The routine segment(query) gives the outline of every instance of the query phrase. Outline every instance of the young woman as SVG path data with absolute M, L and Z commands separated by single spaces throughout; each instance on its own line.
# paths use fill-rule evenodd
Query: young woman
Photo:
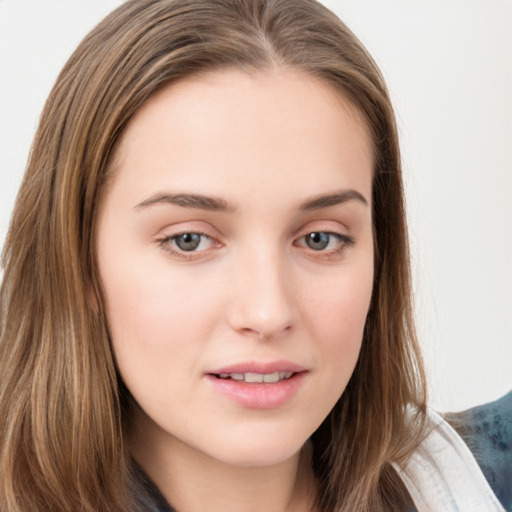
M 6 243 L 1 301 L 0 384 L 0 511 L 208 511 L 504 510 L 465 444 L 441 418 L 427 411 L 424 373 L 412 319 L 406 226 L 395 120 L 383 79 L 371 58 L 350 31 L 331 12 L 312 0 L 131 0 L 112 13 L 86 37 L 62 71 L 44 109 Z

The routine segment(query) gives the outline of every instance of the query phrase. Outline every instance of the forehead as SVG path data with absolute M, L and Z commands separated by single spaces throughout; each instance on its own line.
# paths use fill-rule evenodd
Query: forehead
M 121 181 L 147 190 L 164 187 L 193 189 L 219 195 L 227 184 L 240 186 L 240 191 L 253 190 L 288 183 L 289 187 L 298 182 L 313 193 L 323 193 L 323 188 L 334 186 L 331 182 L 334 174 L 344 176 L 350 186 L 369 190 L 373 166 L 372 145 L 368 131 L 358 111 L 343 95 L 327 84 L 304 72 L 287 68 L 275 68 L 263 71 L 224 70 L 195 75 L 164 87 L 150 98 L 132 119 L 122 136 L 115 155 L 112 169 L 114 182 Z

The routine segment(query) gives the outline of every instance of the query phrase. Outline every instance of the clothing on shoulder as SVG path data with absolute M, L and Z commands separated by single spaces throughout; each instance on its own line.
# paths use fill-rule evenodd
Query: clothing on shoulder
M 469 448 L 496 497 L 507 512 L 512 512 L 512 391 L 498 400 L 460 412 L 443 414 L 442 416 L 453 428 L 464 441 Z M 141 501 L 147 506 L 147 510 L 153 512 L 174 512 L 155 485 L 137 465 L 136 471 L 140 478 Z M 410 512 L 416 512 L 416 508 L 411 508 Z

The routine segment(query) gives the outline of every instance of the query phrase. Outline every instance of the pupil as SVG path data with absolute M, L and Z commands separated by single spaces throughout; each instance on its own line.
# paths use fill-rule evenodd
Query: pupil
M 175 242 L 180 249 L 184 251 L 192 251 L 196 249 L 199 245 L 200 241 L 200 236 L 196 233 L 185 233 L 176 237 Z
M 329 234 L 324 232 L 316 232 L 310 233 L 307 237 L 307 244 L 311 249 L 316 250 L 321 250 L 328 246 L 329 240 Z

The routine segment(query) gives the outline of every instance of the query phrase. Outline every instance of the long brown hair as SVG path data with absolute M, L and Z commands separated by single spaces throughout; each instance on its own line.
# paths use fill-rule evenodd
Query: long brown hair
M 325 81 L 356 106 L 371 132 L 374 147 L 373 216 L 375 244 L 375 282 L 360 358 L 344 394 L 313 436 L 313 465 L 319 484 L 319 508 L 324 511 L 397 510 L 405 494 L 391 463 L 404 463 L 423 435 L 426 401 L 425 378 L 413 323 L 409 261 L 399 147 L 394 115 L 382 76 L 364 47 L 335 15 L 314 0 L 130 0 L 108 16 L 81 43 L 60 74 L 44 108 L 16 204 L 3 255 L 4 274 L 0 308 L 0 511 L 5 512 L 137 510 L 130 460 L 122 434 L 127 412 L 123 407 L 126 392 L 117 375 L 109 339 L 93 248 L 95 215 L 116 143 L 132 116 L 156 90 L 169 83 L 198 72 L 224 68 L 263 69 L 276 65 L 296 67 Z

